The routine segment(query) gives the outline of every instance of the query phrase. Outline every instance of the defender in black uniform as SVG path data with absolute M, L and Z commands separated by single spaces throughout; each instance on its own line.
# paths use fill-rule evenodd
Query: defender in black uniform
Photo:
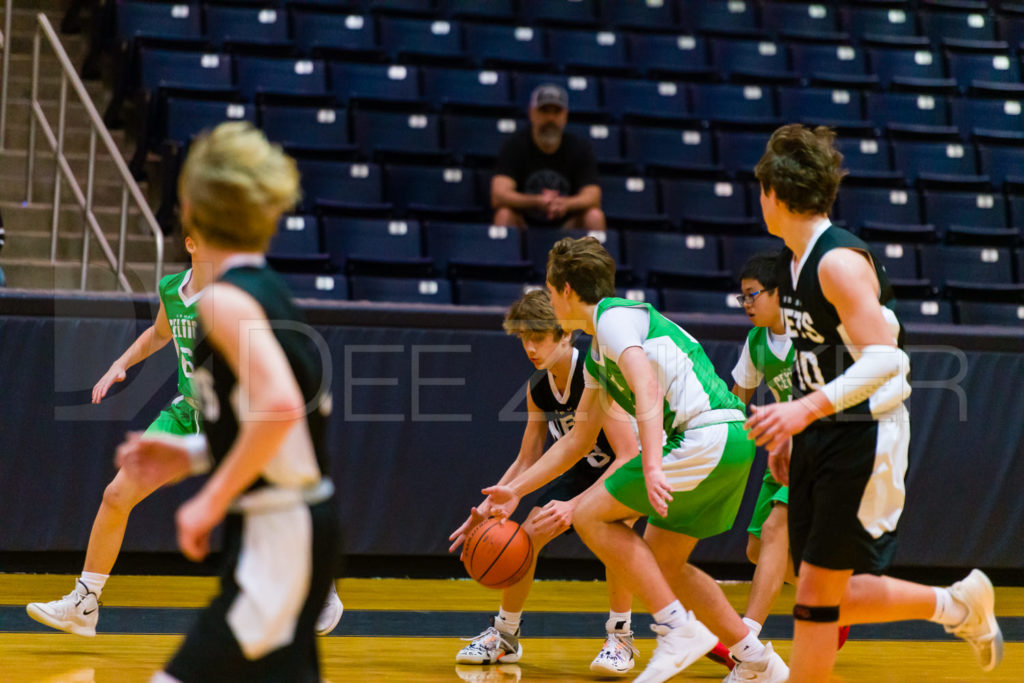
M 761 184 L 761 206 L 769 231 L 787 243 L 779 264 L 779 302 L 794 346 L 793 401 L 753 409 L 749 436 L 769 448 L 769 464 L 777 480 L 790 485 L 789 537 L 799 575 L 790 680 L 808 683 L 828 680 L 835 660 L 837 625 L 915 619 L 933 620 L 972 645 L 984 670 L 994 669 L 1002 657 L 1002 636 L 995 619 L 993 585 L 979 569 L 949 588 L 934 588 L 881 576 L 892 558 L 897 522 L 902 511 L 909 439 L 909 415 L 902 402 L 908 394 L 909 359 L 902 350 L 902 331 L 893 312 L 881 305 L 893 297 L 889 281 L 863 241 L 831 224 L 828 216 L 843 173 L 831 130 L 790 125 L 776 130 L 754 172 Z
M 282 213 L 293 205 L 298 195 L 298 174 L 294 162 L 247 123 L 228 123 L 194 141 L 179 181 L 183 221 L 191 226 L 197 242 L 196 267 L 209 267 L 212 281 L 198 308 L 204 335 L 196 350 L 193 383 L 203 414 L 207 437 L 185 437 L 193 441 L 132 439 L 121 447 L 118 460 L 124 467 L 169 467 L 180 473 L 213 470 L 208 482 L 177 514 L 179 542 L 186 556 L 197 561 L 207 555 L 210 530 L 224 518 L 226 564 L 219 594 L 204 611 L 165 670 L 152 679 L 158 682 L 252 681 L 317 683 L 320 679 L 314 625 L 332 579 L 340 544 L 323 431 L 330 411 L 329 378 L 325 377 L 321 356 L 283 282 L 265 266 L 263 253 Z
M 544 489 L 523 525 L 534 545 L 534 564 L 519 583 L 503 590 L 500 610 L 492 625 L 458 653 L 456 661 L 461 664 L 513 663 L 523 655 L 519 639 L 520 618 L 533 581 L 537 555 L 542 547 L 570 527 L 578 497 L 597 482 L 602 481 L 620 465 L 636 455 L 638 447 L 630 418 L 623 412 L 618 419 L 610 419 L 587 455 Z M 510 481 L 531 465 L 542 455 L 548 434 L 556 441 L 569 433 L 576 419 L 576 409 L 584 388 L 584 355 L 572 345 L 570 337 L 557 323 L 546 289 L 527 293 L 511 306 L 504 323 L 505 332 L 520 337 L 527 356 L 537 369 L 529 379 L 527 395 L 528 418 L 519 454 L 500 481 Z M 630 624 L 632 595 L 615 577 L 608 575 L 610 614 L 606 626 L 608 634 L 604 646 L 591 665 L 593 671 L 622 675 L 636 664 Z M 489 499 L 485 500 L 453 535 L 452 551 L 459 547 L 470 529 L 491 515 Z

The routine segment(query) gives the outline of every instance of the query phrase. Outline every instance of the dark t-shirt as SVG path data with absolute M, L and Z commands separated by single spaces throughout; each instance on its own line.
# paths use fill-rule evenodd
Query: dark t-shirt
M 546 154 L 538 148 L 533 139 L 531 130 L 527 128 L 513 134 L 504 144 L 497 157 L 495 174 L 511 177 L 516 183 L 516 191 L 527 194 L 539 194 L 546 189 L 553 189 L 565 196 L 574 196 L 585 186 L 598 184 L 597 164 L 591 144 L 585 139 L 564 131 L 561 146 L 552 154 Z M 549 224 L 543 213 L 529 211 L 526 216 L 529 222 L 535 224 Z M 557 223 L 561 223 L 565 219 L 559 219 Z

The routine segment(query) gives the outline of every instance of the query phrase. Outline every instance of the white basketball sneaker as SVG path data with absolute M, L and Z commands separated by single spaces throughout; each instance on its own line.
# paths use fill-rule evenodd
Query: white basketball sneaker
M 774 652 L 772 643 L 766 643 L 764 655 L 759 661 L 737 661 L 736 665 L 722 683 L 739 683 L 745 681 L 751 681 L 759 683 L 783 683 L 789 679 L 789 671 L 788 667 L 778 654 Z
M 332 580 L 327 597 L 315 623 L 315 630 L 317 635 L 325 635 L 331 632 L 338 624 L 344 612 L 344 606 L 337 593 L 336 586 Z
M 953 584 L 949 589 L 954 599 L 966 606 L 968 611 L 967 616 L 961 624 L 954 626 L 944 626 L 947 632 L 965 640 L 972 646 L 983 671 L 991 671 L 1000 663 L 1003 655 L 1003 636 L 994 614 L 994 590 L 990 580 L 981 570 L 974 569 L 966 578 Z
M 518 662 L 522 655 L 523 649 L 519 641 L 520 630 L 513 634 L 508 634 L 501 631 L 493 625 L 494 621 L 492 616 L 492 625 L 475 638 L 469 639 L 471 641 L 456 655 L 456 662 L 460 664 L 493 664 L 497 663 L 510 664 Z
M 692 613 L 688 612 L 689 621 L 678 627 L 672 628 L 659 624 L 654 624 L 650 627 L 657 635 L 657 645 L 648 665 L 634 683 L 662 683 L 676 675 L 710 651 L 718 641 L 717 637 L 708 630 Z
M 56 629 L 81 636 L 92 637 L 96 635 L 99 602 L 96 594 L 91 591 L 79 580 L 74 590 L 59 600 L 43 603 L 30 603 L 26 608 L 28 616 L 38 622 Z
M 613 675 L 622 675 L 627 673 L 635 667 L 636 662 L 635 657 L 640 654 L 633 642 L 633 633 L 631 632 L 619 633 L 609 632 L 602 648 L 591 664 L 590 669 L 595 672 Z

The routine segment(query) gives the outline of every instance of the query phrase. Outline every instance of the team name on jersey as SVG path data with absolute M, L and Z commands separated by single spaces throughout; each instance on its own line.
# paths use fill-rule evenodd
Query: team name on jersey
M 788 370 L 780 373 L 767 382 L 770 389 L 776 397 L 784 395 L 791 390 L 792 382 L 792 378 L 791 371 Z
M 809 312 L 787 307 L 783 305 L 781 308 L 781 312 L 786 322 L 787 328 L 791 336 L 797 336 L 819 344 L 824 342 L 825 338 L 815 329 L 813 319 Z M 783 303 L 792 303 L 788 300 Z
M 196 330 L 196 320 L 188 318 L 177 318 L 169 320 L 171 327 L 173 337 L 180 339 L 194 339 Z
M 550 422 L 558 432 L 560 437 L 566 435 L 573 427 L 575 423 L 575 412 L 572 410 L 556 410 L 551 417 Z

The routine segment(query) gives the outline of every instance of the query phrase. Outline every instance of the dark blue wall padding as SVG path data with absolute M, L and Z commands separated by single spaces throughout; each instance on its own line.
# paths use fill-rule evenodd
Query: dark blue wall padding
M 306 309 L 331 351 L 334 404 L 328 440 L 349 553 L 375 555 L 443 555 L 448 535 L 481 498 L 480 488 L 496 481 L 517 453 L 524 421 L 523 383 L 532 370 L 517 340 L 501 333 L 498 309 L 320 304 Z M 168 347 L 132 370 L 100 405 L 90 405 L 91 388 L 118 354 L 148 325 L 155 310 L 148 298 L 35 300 L 0 297 L 0 359 L 0 551 L 83 550 L 105 486 L 114 475 L 113 451 L 128 430 L 144 429 L 175 392 L 174 354 Z M 911 327 L 909 336 L 915 388 L 909 403 L 912 415 L 911 461 L 897 563 L 904 566 L 981 566 L 1024 568 L 1024 394 L 1024 338 L 1018 331 L 974 336 L 949 328 Z M 157 492 L 133 511 L 124 546 L 126 551 L 175 552 L 173 510 L 202 484 L 195 480 Z M 723 377 L 728 377 L 747 326 L 727 317 L 689 315 L 677 319 L 700 340 Z M 699 544 L 694 560 L 744 563 L 745 531 L 760 479 L 752 477 L 734 530 Z M 576 536 L 559 538 L 544 552 L 555 557 L 588 557 Z M 528 497 L 518 513 L 524 517 L 531 503 Z M 755 468 L 763 468 L 764 454 L 759 452 Z

